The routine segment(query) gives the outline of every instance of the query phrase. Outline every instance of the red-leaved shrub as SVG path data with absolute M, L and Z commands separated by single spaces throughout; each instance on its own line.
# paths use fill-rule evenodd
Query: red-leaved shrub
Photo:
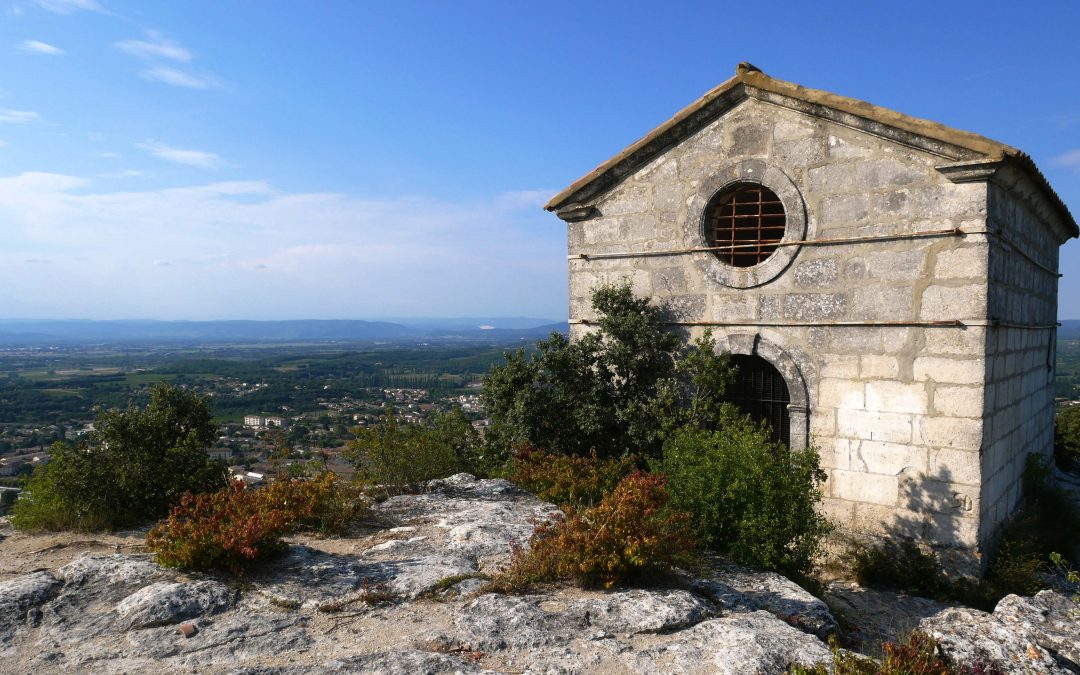
M 147 534 L 147 544 L 161 565 L 200 570 L 221 569 L 240 575 L 261 560 L 284 551 L 287 546 L 282 537 L 300 528 L 327 532 L 339 530 L 357 515 L 366 505 L 355 488 L 339 483 L 334 475 L 327 473 L 310 480 L 293 479 L 275 482 L 263 489 L 250 489 L 238 481 L 217 492 L 197 495 L 185 494 L 178 505 Z
M 557 454 L 529 448 L 516 453 L 512 461 L 510 481 L 548 501 L 557 504 L 563 509 L 595 506 L 618 485 L 620 481 L 634 471 L 636 460 L 631 456 L 615 459 L 599 459 L 594 451 L 590 457 Z
M 496 589 L 508 591 L 522 590 L 535 583 L 556 579 L 570 579 L 584 586 L 599 585 L 609 588 L 645 571 L 664 570 L 683 560 L 694 547 L 688 514 L 669 509 L 665 476 L 636 471 L 619 482 L 615 489 L 594 507 L 568 511 L 566 518 L 538 525 L 527 550 L 515 548 L 511 566 L 493 582 Z

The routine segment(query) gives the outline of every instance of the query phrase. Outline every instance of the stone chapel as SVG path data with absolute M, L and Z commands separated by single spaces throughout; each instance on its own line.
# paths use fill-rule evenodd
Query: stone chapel
M 859 101 L 772 78 L 743 62 L 733 76 L 551 199 L 546 207 L 567 223 L 571 336 L 590 330 L 590 290 L 597 284 L 629 279 L 636 294 L 653 298 L 671 322 L 693 336 L 711 328 L 719 349 L 730 352 L 739 374 L 727 394 L 740 408 L 771 423 L 775 435 L 793 448 L 814 442 L 828 475 L 823 508 L 833 521 L 850 532 L 909 537 L 977 559 L 1021 497 L 1021 477 L 1027 455 L 1052 453 L 1059 246 L 1078 234 L 1077 223 L 1028 154 L 997 141 Z

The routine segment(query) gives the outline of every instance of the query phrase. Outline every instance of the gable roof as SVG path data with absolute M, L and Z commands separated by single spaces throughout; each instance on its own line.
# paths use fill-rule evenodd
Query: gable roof
M 584 176 L 556 195 L 545 206 L 546 211 L 554 211 L 581 206 L 606 192 L 640 167 L 688 137 L 748 97 L 754 97 L 797 109 L 816 116 L 863 128 L 872 133 L 917 147 L 942 156 L 946 163 L 958 163 L 950 173 L 958 175 L 969 170 L 974 177 L 983 176 L 972 166 L 990 164 L 1012 164 L 1035 183 L 1074 238 L 1080 234 L 1076 221 L 1029 155 L 1016 148 L 977 134 L 949 127 L 936 122 L 910 116 L 860 100 L 805 87 L 770 77 L 745 61 L 737 66 L 735 75 L 711 90 L 640 139 Z

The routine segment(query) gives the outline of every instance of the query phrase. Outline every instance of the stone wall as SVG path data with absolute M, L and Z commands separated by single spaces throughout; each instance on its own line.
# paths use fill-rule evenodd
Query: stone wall
M 1023 471 L 1028 454 L 1037 454 L 1048 458 L 1052 455 L 1054 416 L 1054 374 L 1056 343 L 1057 292 L 1058 242 L 1048 227 L 1021 200 L 1022 194 L 992 186 L 988 196 L 988 229 L 999 234 L 992 238 L 989 260 L 989 315 L 1004 324 L 990 331 L 987 337 L 986 411 L 982 465 L 981 526 L 983 539 L 991 537 L 995 528 L 1012 512 L 1021 497 Z M 1025 329 L 1019 325 L 1043 327 Z
M 593 318 L 588 296 L 596 284 L 628 279 L 637 295 L 651 296 L 677 322 L 752 322 L 756 326 L 718 326 L 713 329 L 719 346 L 777 354 L 789 360 L 807 395 L 809 432 L 829 473 L 824 507 L 831 518 L 848 529 L 877 534 L 905 533 L 943 544 L 978 548 L 983 506 L 981 448 L 986 424 L 983 413 L 987 334 L 987 270 L 992 261 L 986 235 L 987 184 L 951 182 L 934 168 L 944 158 L 789 109 L 750 98 L 640 169 L 602 197 L 592 218 L 569 223 L 570 320 Z M 763 181 L 781 195 L 790 217 L 799 210 L 802 221 L 793 239 L 813 240 L 890 235 L 960 228 L 974 234 L 792 247 L 789 261 L 768 278 L 733 275 L 708 252 L 610 259 L 574 259 L 579 254 L 665 251 L 702 245 L 700 210 L 727 176 Z M 976 326 L 856 326 L 835 323 L 858 321 L 949 321 L 973 320 Z M 698 335 L 704 328 L 693 325 L 687 332 Z M 574 324 L 574 336 L 589 328 Z

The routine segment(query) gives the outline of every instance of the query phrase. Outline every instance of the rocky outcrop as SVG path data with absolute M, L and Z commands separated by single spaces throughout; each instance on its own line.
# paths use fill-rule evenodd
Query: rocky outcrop
M 1065 675 L 1080 673 L 1080 604 L 1052 591 L 1042 591 L 1030 598 L 1009 595 L 1002 599 L 991 613 L 965 608 L 951 608 L 921 621 L 919 627 L 937 640 L 944 654 L 955 663 L 979 663 L 996 666 L 999 671 L 1007 673 L 1045 673 Z
M 713 558 L 691 572 L 675 574 L 659 587 L 590 591 L 563 587 L 521 596 L 487 592 L 484 577 L 508 562 L 511 542 L 526 542 L 536 520 L 551 517 L 558 509 L 504 482 L 461 475 L 432 483 L 427 494 L 396 497 L 376 506 L 365 531 L 349 538 L 293 540 L 286 554 L 245 579 L 186 574 L 158 567 L 148 555 L 89 553 L 51 569 L 36 570 L 0 582 L 0 672 L 217 672 L 240 673 L 368 672 L 391 673 L 592 673 L 783 673 L 792 663 L 831 664 L 832 656 L 820 637 L 834 630 L 837 623 L 823 603 L 781 576 L 747 570 Z M 1069 654 L 1067 629 L 1045 630 L 1035 644 L 1048 653 Z

